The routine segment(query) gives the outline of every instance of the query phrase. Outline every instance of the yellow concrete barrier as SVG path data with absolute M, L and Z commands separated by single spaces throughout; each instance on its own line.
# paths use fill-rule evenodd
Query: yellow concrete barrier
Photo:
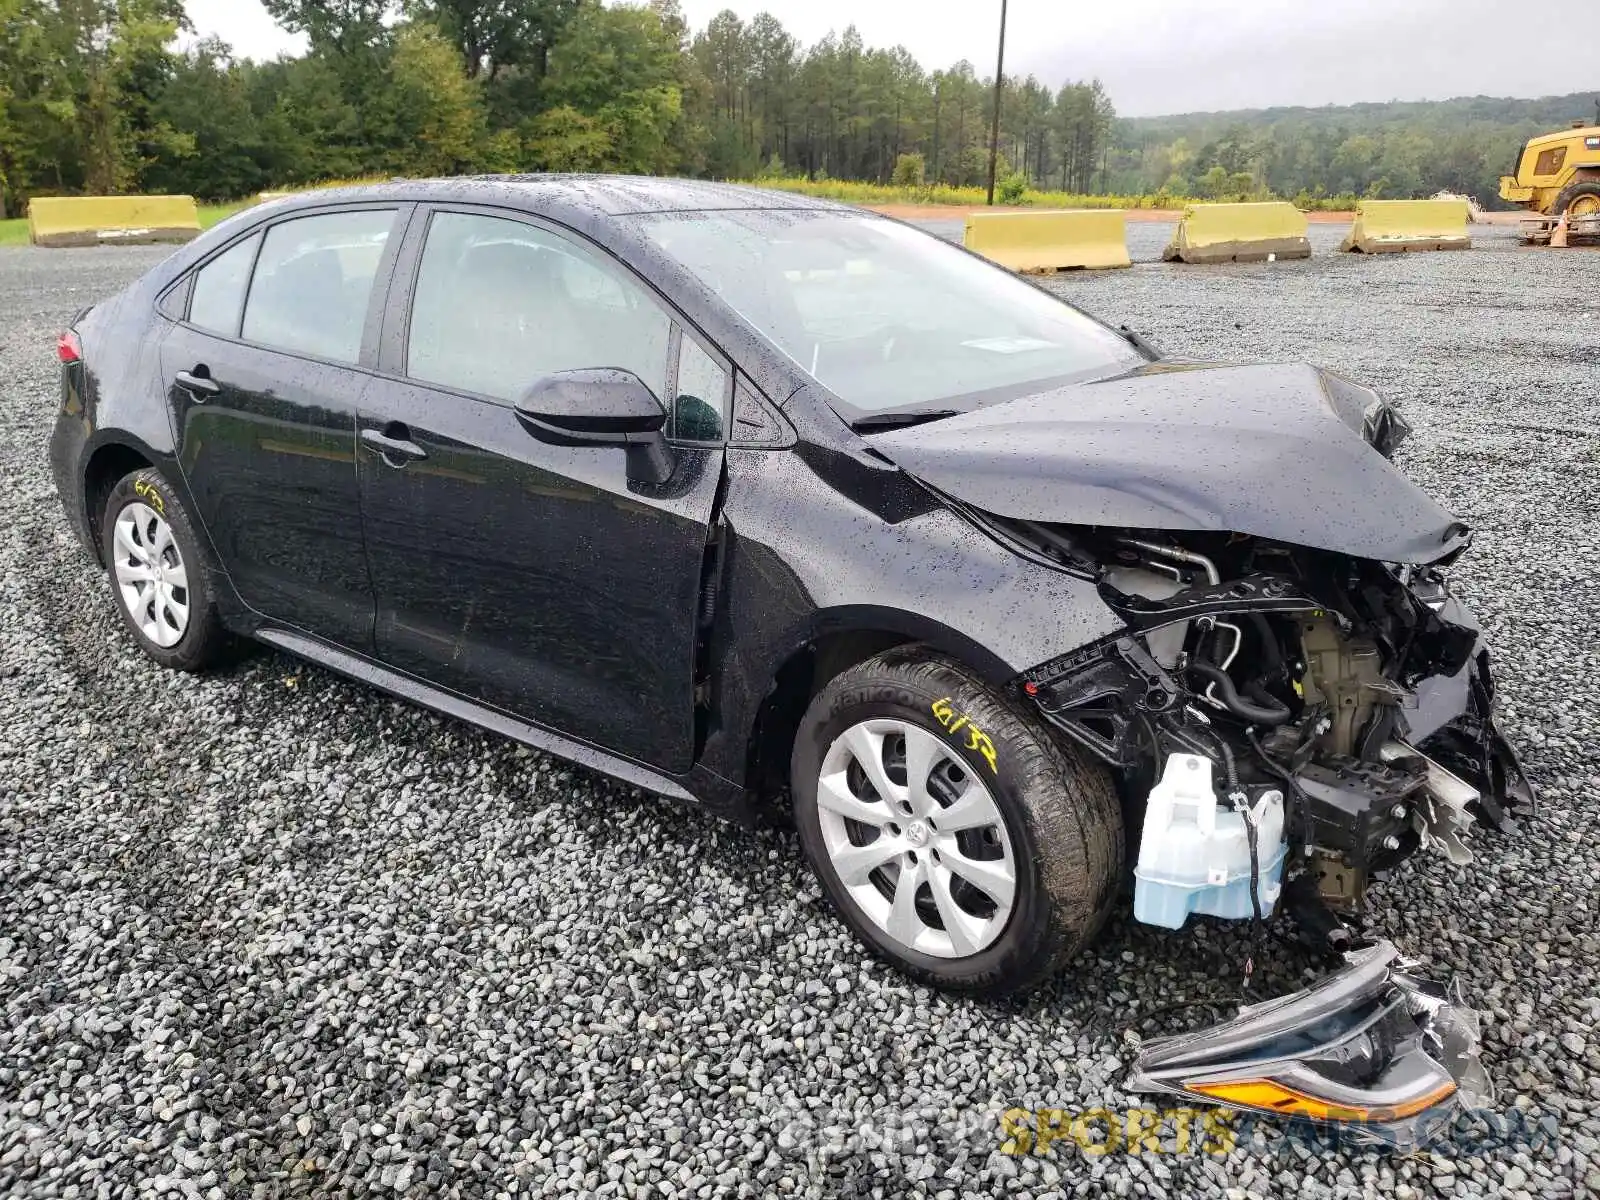
M 977 213 L 969 215 L 965 223 L 964 246 L 1000 265 L 1022 272 L 1041 273 L 1063 270 L 1124 268 L 1132 266 L 1126 242 L 1126 214 L 1117 210 L 1066 210 L 1017 213 Z
M 30 200 L 28 213 L 30 240 L 40 246 L 81 246 L 105 243 L 186 242 L 200 233 L 196 204 L 192 196 L 157 195 L 113 197 L 35 197 Z
M 1163 260 L 1190 263 L 1249 262 L 1277 259 L 1303 259 L 1311 256 L 1306 216 L 1286 201 L 1230 204 L 1196 204 L 1186 207 L 1172 242 L 1163 253 Z
M 1351 233 L 1339 247 L 1344 252 L 1380 253 L 1471 248 L 1467 227 L 1471 211 L 1465 199 L 1435 199 L 1431 200 L 1360 201 Z

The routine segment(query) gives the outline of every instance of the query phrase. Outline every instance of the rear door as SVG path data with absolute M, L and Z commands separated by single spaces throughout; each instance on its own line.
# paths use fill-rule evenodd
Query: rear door
M 359 650 L 370 650 L 374 600 L 361 538 L 355 452 L 357 402 L 376 356 L 381 299 L 398 245 L 406 205 L 332 210 L 290 217 L 250 234 L 214 255 L 195 272 L 180 324 L 164 339 L 161 355 L 180 466 L 218 558 L 246 605 L 268 617 Z
M 417 219 L 396 273 L 399 329 L 385 332 L 384 382 L 368 392 L 361 406 L 361 509 L 370 569 L 377 598 L 376 651 L 386 663 L 573 737 L 670 772 L 689 768 L 693 749 L 693 670 L 701 573 L 721 467 L 732 376 L 719 354 L 686 334 L 653 292 L 600 250 L 569 233 L 505 213 L 439 209 Z M 535 439 L 512 405 L 532 382 L 554 371 L 606 367 L 630 369 L 660 398 L 672 396 L 673 473 L 664 485 L 631 482 L 621 447 L 551 445 Z

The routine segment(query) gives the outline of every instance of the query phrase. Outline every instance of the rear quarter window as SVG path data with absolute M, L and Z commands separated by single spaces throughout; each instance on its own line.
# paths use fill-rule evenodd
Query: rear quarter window
M 671 436 L 681 440 L 710 443 L 720 442 L 725 432 L 728 377 L 723 368 L 691 338 L 684 334 L 682 338 L 674 395 L 671 399 Z
M 230 337 L 238 336 L 243 307 L 252 267 L 260 241 L 260 235 L 254 235 L 237 244 L 212 260 L 196 273 L 189 304 L 189 322 L 200 329 Z

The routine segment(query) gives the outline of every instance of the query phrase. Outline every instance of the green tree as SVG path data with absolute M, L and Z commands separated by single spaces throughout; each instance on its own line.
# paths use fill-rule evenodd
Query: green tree
M 5 116 L 0 126 L 0 172 L 6 180 L 9 207 L 36 190 L 112 193 L 133 185 L 147 159 L 181 156 L 193 150 L 185 138 L 160 121 L 153 105 L 170 73 L 173 59 L 167 48 L 184 21 L 180 0 L 0 0 L 1 58 Z
M 252 105 L 247 82 L 250 68 L 231 62 L 227 45 L 213 38 L 202 41 L 174 61 L 170 75 L 153 104 L 152 113 L 159 125 L 176 133 L 189 152 L 154 154 L 145 161 L 138 184 L 144 191 L 186 193 L 209 199 L 235 198 L 261 190 L 272 183 L 272 160 Z
M 1222 199 L 1228 191 L 1230 184 L 1230 174 L 1222 164 L 1215 164 L 1195 181 L 1196 192 L 1201 198 L 1215 200 Z
M 286 30 L 306 34 L 314 51 L 327 51 L 348 55 L 366 55 L 371 48 L 384 40 L 386 20 L 394 10 L 394 0 L 261 0 L 267 11 Z
M 494 80 L 501 70 L 518 66 L 528 70 L 536 80 L 544 77 L 549 52 L 578 6 L 580 0 L 411 0 L 407 7 L 414 17 L 430 21 L 458 47 L 469 78 Z
M 46 90 L 56 83 L 48 70 L 41 31 L 44 14 L 40 0 L 0 0 L 0 216 L 18 214 L 39 163 L 43 126 L 56 124 L 50 106 L 65 104 L 64 97 Z
M 895 186 L 908 187 L 921 187 L 924 181 L 925 161 L 922 153 L 904 153 L 899 155 L 896 161 L 891 180 Z
M 381 166 L 382 171 L 410 175 L 446 175 L 475 169 L 483 150 L 486 132 L 483 110 L 475 79 L 469 78 L 456 48 L 427 23 L 411 23 L 398 30 L 384 85 L 375 99 L 367 129 L 376 142 L 387 148 Z
M 264 70 L 259 90 L 271 104 L 265 120 L 276 160 L 283 165 L 277 183 L 294 184 L 364 176 L 373 168 L 373 149 L 366 137 L 362 115 L 344 96 L 345 79 L 332 56 L 313 53 L 300 59 L 274 65 Z
M 610 141 L 606 169 L 647 173 L 669 173 L 676 165 L 673 136 L 683 114 L 681 50 L 675 32 L 656 9 L 603 5 L 597 0 L 586 0 L 574 14 L 563 38 L 554 49 L 541 93 L 552 109 L 565 107 L 592 118 Z
M 540 114 L 529 123 L 526 145 L 528 165 L 534 169 L 550 171 L 602 171 L 613 162 L 614 144 L 610 134 L 598 119 L 586 115 L 569 106 L 563 105 Z

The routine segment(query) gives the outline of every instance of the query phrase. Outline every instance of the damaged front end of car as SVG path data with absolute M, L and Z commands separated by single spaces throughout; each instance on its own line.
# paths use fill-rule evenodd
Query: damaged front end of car
M 1138 1064 L 1136 1082 L 1254 1111 L 1356 1123 L 1379 1140 L 1403 1142 L 1481 1083 L 1468 1013 L 1394 966 L 1393 953 L 1364 946 L 1359 922 L 1371 887 L 1420 848 L 1466 864 L 1474 822 L 1508 833 L 1534 809 L 1535 794 L 1493 717 L 1494 682 L 1478 626 L 1451 594 L 1445 572 L 1471 542 L 1468 528 L 1418 488 L 1391 460 L 1409 427 L 1378 394 L 1330 372 L 1299 364 L 1232 367 L 1159 361 L 1122 376 L 1034 396 L 888 435 L 879 443 L 976 526 L 1033 564 L 1090 582 L 1121 628 L 1024 671 L 1019 687 L 1043 719 L 1116 772 L 1137 844 L 1133 912 L 1138 920 L 1176 930 L 1195 914 L 1260 923 L 1282 902 L 1310 941 L 1329 956 L 1356 955 L 1314 990 L 1244 1010 L 1235 1022 L 1152 1046 Z
M 1474 821 L 1508 832 L 1534 809 L 1533 791 L 1493 717 L 1493 679 L 1477 626 L 1450 594 L 1443 568 L 1467 542 L 1428 566 L 1397 565 L 1238 534 L 1085 528 L 991 519 L 993 529 L 1025 551 L 1092 578 L 1125 629 L 1025 672 L 1021 687 L 1049 724 L 1118 771 L 1139 832 L 1134 894 L 1137 919 L 1176 930 L 1193 914 L 1260 921 L 1284 902 L 1310 941 L 1331 956 L 1361 948 L 1360 921 L 1370 887 L 1418 849 L 1469 863 L 1467 835 Z M 1411 1145 L 1467 1095 L 1485 1095 L 1470 1012 L 1395 967 L 1392 946 L 1351 952 L 1347 967 L 1307 993 L 1246 1009 L 1224 1026 L 1151 1045 L 1137 1066 L 1136 1083 L 1239 1109 L 1359 1125 L 1376 1140 Z
M 1461 864 L 1471 858 L 1462 838 L 1474 818 L 1507 832 L 1535 800 L 1514 753 L 1493 722 L 1493 676 L 1476 626 L 1450 595 L 1441 566 L 1403 567 L 1235 535 L 1113 533 L 1034 527 L 1026 532 L 1095 575 L 1102 597 L 1127 625 L 1123 631 L 1027 671 L 1022 687 L 1053 726 L 1119 770 L 1133 792 L 1180 795 L 1193 771 L 1216 775 L 1230 808 L 1254 813 L 1265 798 L 1282 807 L 1284 843 L 1316 882 L 1316 894 L 1336 914 L 1359 915 L 1370 883 L 1424 845 Z

